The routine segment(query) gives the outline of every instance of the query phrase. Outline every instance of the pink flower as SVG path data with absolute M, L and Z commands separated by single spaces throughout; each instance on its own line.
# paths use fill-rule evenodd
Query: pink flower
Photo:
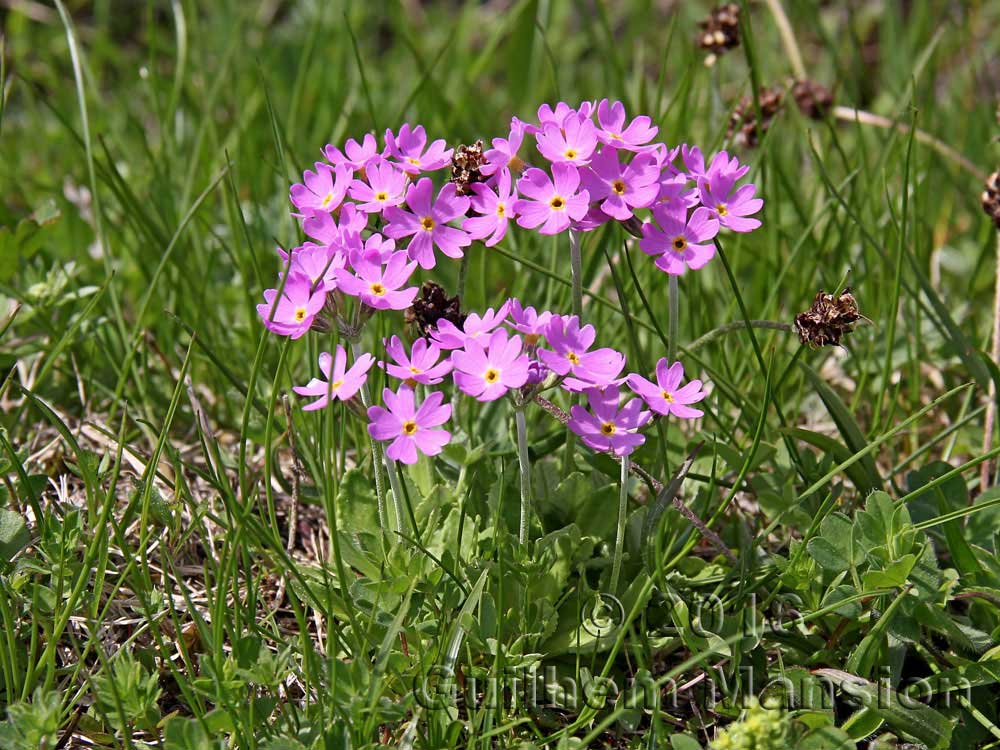
M 326 294 L 322 289 L 314 289 L 312 281 L 306 276 L 299 273 L 289 273 L 279 296 L 277 289 L 267 289 L 264 293 L 265 303 L 255 306 L 267 329 L 277 334 L 297 339 L 309 330 L 316 316 L 325 304 Z
M 351 172 L 347 167 L 341 166 L 335 168 L 321 162 L 315 162 L 316 172 L 306 170 L 303 175 L 303 182 L 292 185 L 290 189 L 290 199 L 294 206 L 305 215 L 315 212 L 332 212 L 340 206 L 346 194 Z
M 585 166 L 593 154 L 598 142 L 597 131 L 592 121 L 568 116 L 561 126 L 551 122 L 545 125 L 536 137 L 538 151 L 547 159 L 554 163 L 566 163 L 578 166 Z
M 359 211 L 353 203 L 346 203 L 342 208 L 337 218 L 326 212 L 314 212 L 309 215 L 305 216 L 302 224 L 304 233 L 322 244 L 334 246 L 345 251 L 351 249 L 351 244 L 367 225 L 368 215 Z
M 522 144 L 525 130 L 522 121 L 513 118 L 510 133 L 507 139 L 499 138 L 492 139 L 492 148 L 485 151 L 483 155 L 487 162 L 479 168 L 482 175 L 490 176 L 509 169 L 511 162 L 518 158 L 517 153 Z
M 407 189 L 406 200 L 410 212 L 397 207 L 387 207 L 384 216 L 389 222 L 384 231 L 387 236 L 398 239 L 409 236 L 413 237 L 408 246 L 409 257 L 418 262 L 425 269 L 433 268 L 436 263 L 433 250 L 435 246 L 448 257 L 459 258 L 464 254 L 460 249 L 472 243 L 467 233 L 460 229 L 447 226 L 447 222 L 455 219 L 467 212 L 470 202 L 469 198 L 456 196 L 456 184 L 449 182 L 439 192 L 436 200 L 432 200 L 433 185 L 430 178 L 423 178 Z
M 451 354 L 454 367 L 453 378 L 460 390 L 482 402 L 493 401 L 505 395 L 509 389 L 522 387 L 528 380 L 530 360 L 527 355 L 522 353 L 522 343 L 519 336 L 509 337 L 504 329 L 498 329 L 492 333 L 485 347 L 475 340 L 467 339 L 464 350 L 456 350 Z
M 747 217 L 760 211 L 763 205 L 763 200 L 754 197 L 756 186 L 752 183 L 741 186 L 731 193 L 735 179 L 730 175 L 717 173 L 706 180 L 702 180 L 699 184 L 701 202 L 708 207 L 721 225 L 732 231 L 743 233 L 752 231 L 762 225 L 759 220 Z
M 387 129 L 385 134 L 386 150 L 390 156 L 396 160 L 407 173 L 415 175 L 424 172 L 437 170 L 449 164 L 452 156 L 452 149 L 445 149 L 445 141 L 441 139 L 435 140 L 428 148 L 425 128 L 420 125 L 412 129 L 408 123 L 400 127 L 398 136 Z
M 539 349 L 538 355 L 542 362 L 555 373 L 566 378 L 562 384 L 569 390 L 577 391 L 596 386 L 603 386 L 614 383 L 625 363 L 625 356 L 614 349 L 606 348 L 588 351 L 595 341 L 596 333 L 592 325 L 580 326 L 578 316 L 552 315 L 544 335 L 551 349 Z
M 377 441 L 392 441 L 386 452 L 389 458 L 405 464 L 415 464 L 418 459 L 418 451 L 428 456 L 438 455 L 452 437 L 448 430 L 435 429 L 449 420 L 452 410 L 450 405 L 442 405 L 443 395 L 440 391 L 431 393 L 418 408 L 416 404 L 413 390 L 404 386 L 394 393 L 386 387 L 383 392 L 384 408 L 380 406 L 370 406 L 367 412 L 370 423 L 368 427 L 369 434 Z
M 519 299 L 510 299 L 510 308 L 512 323 L 511 327 L 524 335 L 526 345 L 533 346 L 544 336 L 553 314 L 549 311 L 537 313 L 534 307 L 523 307 Z
M 313 378 L 304 386 L 294 386 L 293 391 L 301 396 L 320 397 L 316 400 L 302 407 L 304 411 L 316 410 L 327 406 L 331 397 L 345 401 L 353 397 L 364 384 L 367 378 L 367 373 L 375 361 L 372 355 L 365 353 L 358 357 L 350 368 L 346 369 L 347 355 L 343 346 L 338 345 L 333 359 L 328 351 L 321 353 L 318 360 L 320 369 L 326 380 Z
M 659 191 L 660 170 L 651 154 L 639 154 L 627 166 L 619 162 L 616 148 L 604 148 L 594 157 L 589 166 L 580 171 L 582 183 L 588 189 L 590 201 L 600 201 L 600 208 L 607 215 L 619 220 L 624 220 L 633 216 L 633 209 L 647 207 L 653 203 Z
M 364 136 L 363 142 L 359 144 L 356 140 L 350 139 L 345 143 L 344 153 L 334 146 L 329 144 L 324 148 L 324 154 L 329 162 L 335 166 L 345 165 L 353 172 L 365 169 L 370 161 L 379 156 L 376 139 L 373 134 L 369 133 Z
M 669 366 L 666 358 L 662 358 L 656 363 L 656 384 L 639 375 L 631 373 L 627 379 L 629 386 L 639 395 L 653 411 L 663 415 L 672 415 L 682 418 L 697 418 L 703 416 L 703 412 L 688 405 L 701 401 L 708 394 L 702 390 L 702 381 L 694 380 L 680 388 L 684 376 L 683 365 L 678 361 Z
M 482 215 L 468 218 L 463 221 L 462 227 L 469 235 L 471 239 L 485 239 L 484 245 L 491 247 L 500 242 L 506 234 L 509 220 L 515 217 L 513 206 L 516 196 L 511 187 L 510 171 L 505 169 L 499 173 L 496 193 L 484 183 L 475 183 L 470 186 L 474 194 L 471 199 L 471 206 L 473 210 Z
M 416 263 L 408 262 L 405 252 L 397 252 L 392 254 L 384 265 L 358 253 L 353 253 L 349 259 L 354 273 L 342 268 L 337 271 L 337 279 L 338 289 L 348 295 L 358 297 L 364 304 L 375 309 L 404 309 L 410 306 L 418 291 L 415 286 L 400 290 L 412 274 L 416 267 Z
M 686 170 L 686 176 L 691 180 L 696 182 L 705 177 L 705 169 L 704 158 L 700 148 L 696 146 L 692 147 L 685 144 L 681 144 L 681 157 Z
M 432 385 L 442 382 L 444 376 L 451 372 L 453 365 L 449 358 L 439 363 L 441 351 L 437 345 L 422 338 L 417 338 L 413 343 L 409 357 L 402 343 L 398 336 L 393 336 L 386 345 L 387 352 L 396 364 L 380 363 L 389 375 L 402 380 L 412 387 L 416 383 Z
M 355 179 L 350 183 L 349 194 L 351 199 L 359 202 L 358 209 L 366 213 L 380 213 L 390 206 L 397 206 L 403 202 L 408 180 L 406 174 L 385 160 L 375 159 L 365 167 L 365 180 Z
M 715 255 L 716 247 L 710 240 L 718 234 L 719 223 L 708 209 L 701 207 L 695 210 L 689 220 L 684 213 L 679 215 L 667 209 L 661 209 L 657 206 L 653 210 L 653 215 L 660 228 L 651 223 L 644 224 L 642 228 L 643 237 L 639 244 L 642 251 L 651 256 L 658 256 L 655 262 L 659 268 L 669 274 L 676 275 L 683 274 L 687 268 L 700 269 Z
M 585 190 L 577 192 L 580 185 L 579 171 L 570 164 L 557 163 L 552 166 L 553 180 L 543 170 L 535 168 L 528 169 L 517 183 L 518 193 L 525 197 L 515 201 L 513 206 L 519 226 L 531 229 L 539 227 L 540 234 L 555 234 L 568 229 L 572 221 L 578 221 L 586 215 L 589 203 L 589 193 Z
M 741 165 L 735 156 L 730 159 L 727 151 L 721 151 L 713 157 L 711 164 L 702 179 L 710 180 L 716 176 L 730 179 L 734 182 L 744 176 L 749 170 L 749 165 Z
M 302 246 L 293 250 L 290 256 L 289 270 L 293 274 L 297 273 L 309 278 L 313 287 L 328 293 L 333 291 L 336 287 L 336 271 L 345 266 L 346 260 L 345 254 L 331 247 L 307 242 Z
M 699 204 L 699 194 L 697 189 L 688 187 L 689 182 L 685 175 L 664 173 L 658 184 L 659 189 L 656 201 L 657 206 L 662 210 L 680 216 L 686 216 L 687 210 Z
M 657 127 L 651 125 L 651 119 L 646 116 L 639 116 L 633 119 L 631 123 L 625 125 L 626 115 L 624 105 L 619 101 L 609 104 L 608 99 L 603 99 L 597 106 L 597 117 L 600 128 L 597 135 L 601 142 L 615 147 L 633 151 L 638 151 L 655 137 L 658 131 Z
M 587 391 L 590 412 L 579 405 L 572 405 L 571 410 L 571 418 L 568 425 L 573 432 L 580 436 L 583 443 L 595 451 L 609 451 L 619 457 L 628 455 L 645 442 L 645 437 L 637 432 L 650 421 L 650 412 L 642 409 L 645 403 L 640 399 L 631 399 L 619 410 L 619 391 L 617 386 L 610 386 L 604 389 L 591 389 Z
M 464 347 L 468 340 L 483 337 L 501 325 L 507 319 L 510 302 L 508 300 L 496 310 L 488 308 L 481 317 L 476 313 L 471 313 L 467 316 L 461 329 L 446 319 L 439 320 L 435 329 L 431 334 L 431 338 L 441 349 L 450 350 Z

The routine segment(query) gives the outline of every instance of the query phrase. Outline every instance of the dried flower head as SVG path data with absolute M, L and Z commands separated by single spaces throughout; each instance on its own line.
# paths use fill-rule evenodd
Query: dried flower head
M 813 348 L 817 348 L 828 345 L 839 345 L 843 336 L 853 331 L 853 324 L 862 318 L 855 298 L 848 286 L 837 296 L 821 291 L 817 294 L 810 308 L 806 311 L 797 315 L 795 319 L 795 326 L 801 342 Z
M 981 198 L 983 210 L 994 222 L 998 230 L 1000 230 L 1000 168 L 988 177 Z
M 809 79 L 800 79 L 795 82 L 792 93 L 797 105 L 802 113 L 811 119 L 821 120 L 827 117 L 833 106 L 833 95 L 827 88 L 816 82 Z
M 428 337 L 436 328 L 439 320 L 446 319 L 459 328 L 463 327 L 466 317 L 461 311 L 459 296 L 449 298 L 442 287 L 432 281 L 425 281 L 421 287 L 419 295 L 414 301 L 412 305 L 406 312 L 406 323 L 415 326 L 421 336 Z
M 740 7 L 735 3 L 725 3 L 713 9 L 708 17 L 699 23 L 701 30 L 696 39 L 697 45 L 706 51 L 717 55 L 740 45 L 739 19 Z
M 742 98 L 730 117 L 730 122 L 726 137 L 735 137 L 736 142 L 751 148 L 757 146 L 763 134 L 769 129 L 771 122 L 783 104 L 784 92 L 778 87 L 771 88 L 761 87 L 758 96 L 760 115 L 759 121 L 752 97 L 746 96 Z
M 486 181 L 486 175 L 482 175 L 481 168 L 486 162 L 484 155 L 482 140 L 478 140 L 472 145 L 461 145 L 454 150 L 451 163 L 451 180 L 456 186 L 456 191 L 459 196 L 469 195 L 471 192 L 470 185 Z

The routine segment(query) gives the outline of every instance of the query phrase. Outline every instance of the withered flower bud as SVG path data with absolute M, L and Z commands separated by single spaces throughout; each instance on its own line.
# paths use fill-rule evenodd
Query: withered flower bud
M 795 82 L 792 93 L 799 108 L 805 116 L 815 120 L 822 120 L 827 117 L 833 106 L 833 95 L 828 89 L 820 84 L 808 79 L 801 79 Z
M 740 6 L 735 3 L 726 3 L 713 9 L 708 17 L 699 23 L 701 31 L 696 37 L 696 44 L 706 51 L 715 54 L 721 54 L 728 50 L 739 46 L 740 42 L 739 22 Z
M 981 198 L 983 210 L 994 222 L 998 230 L 1000 230 L 1000 168 L 988 177 Z
M 768 129 L 774 117 L 780 109 L 783 103 L 784 92 L 778 87 L 771 88 L 761 87 L 758 97 L 760 110 L 760 119 L 759 123 L 752 96 L 743 97 L 731 115 L 729 127 L 727 131 L 727 137 L 735 137 L 735 142 L 752 148 L 758 145 L 762 136 Z
M 408 325 L 415 326 L 421 336 L 426 337 L 436 328 L 439 321 L 445 319 L 461 329 L 467 317 L 461 312 L 459 296 L 449 298 L 442 287 L 431 281 L 425 281 L 421 287 L 419 296 L 414 301 L 412 306 L 406 311 L 405 318 Z
M 483 140 L 477 140 L 473 145 L 461 145 L 455 149 L 452 157 L 451 180 L 456 186 L 456 192 L 460 197 L 473 192 L 469 189 L 471 184 L 485 181 L 486 177 L 480 173 L 480 168 L 485 162 L 483 154 Z
M 837 296 L 821 291 L 816 296 L 810 308 L 795 316 L 795 326 L 801 343 L 816 348 L 828 345 L 839 345 L 844 334 L 853 332 L 853 324 L 862 318 L 855 298 L 848 287 Z

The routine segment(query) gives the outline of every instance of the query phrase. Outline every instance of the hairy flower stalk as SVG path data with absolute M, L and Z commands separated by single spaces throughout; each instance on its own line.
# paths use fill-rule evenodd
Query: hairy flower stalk
M 629 466 L 630 460 L 629 455 L 624 455 L 621 459 L 620 492 L 615 546 L 610 585 L 610 593 L 614 594 L 617 592 L 622 562 L 628 495 Z
M 524 404 L 515 406 L 515 417 L 518 451 L 520 482 L 520 502 L 519 542 L 522 546 L 527 544 L 530 523 L 531 503 L 531 474 L 527 435 L 526 421 L 524 411 Z
M 572 283 L 572 309 L 573 313 L 582 319 L 582 268 L 581 245 L 581 233 L 575 229 L 571 229 L 569 233 Z
M 668 284 L 668 322 L 667 359 L 672 362 L 676 360 L 677 345 L 679 326 L 679 288 L 678 277 L 670 274 Z
M 373 438 L 369 437 L 375 480 L 377 507 L 380 525 L 384 529 L 388 529 L 389 525 L 381 467 L 383 459 L 381 444 Z M 365 383 L 360 390 L 363 406 L 367 409 L 372 403 L 367 383 Z M 357 341 L 351 341 L 352 351 L 356 360 L 363 354 Z

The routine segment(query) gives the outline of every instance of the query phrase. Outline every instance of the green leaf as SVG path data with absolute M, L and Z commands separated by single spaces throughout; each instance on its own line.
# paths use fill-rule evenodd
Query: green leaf
M 820 566 L 831 572 L 843 572 L 849 570 L 862 553 L 853 540 L 851 520 L 843 514 L 834 513 L 824 518 L 820 526 L 819 535 L 810 540 L 807 545 L 807 551 Z
M 930 750 L 942 750 L 949 747 L 953 726 L 950 720 L 935 710 L 908 697 L 900 695 L 885 685 L 877 685 L 855 675 L 841 670 L 824 668 L 816 670 L 815 674 L 828 679 L 848 694 L 856 698 L 864 707 L 873 711 L 894 729 L 927 745 Z
M 810 444 L 819 449 L 825 454 L 833 458 L 836 464 L 846 463 L 854 455 L 852 451 L 832 437 L 800 428 L 785 428 L 780 431 L 794 438 Z M 844 470 L 859 491 L 865 494 L 874 490 L 881 489 L 881 486 L 872 484 L 868 471 L 861 461 L 849 465 Z
M 0 561 L 9 562 L 19 552 L 30 543 L 30 535 L 26 523 L 22 516 L 16 512 L 5 509 L 0 509 Z
M 693 449 L 684 463 L 677 470 L 669 483 L 663 488 L 649 508 L 644 521 L 641 533 L 643 559 L 648 571 L 652 572 L 656 562 L 649 553 L 651 548 L 655 546 L 652 538 L 659 528 L 659 522 L 667 508 L 671 505 L 678 492 L 700 449 L 701 443 Z
M 368 532 L 377 536 L 382 531 L 378 519 L 377 503 L 372 482 L 365 472 L 357 468 L 351 468 L 343 475 L 336 499 L 338 510 L 338 524 L 341 530 L 350 533 Z
M 166 750 L 215 750 L 204 727 L 197 719 L 172 716 L 165 722 L 164 731 L 165 746 Z

